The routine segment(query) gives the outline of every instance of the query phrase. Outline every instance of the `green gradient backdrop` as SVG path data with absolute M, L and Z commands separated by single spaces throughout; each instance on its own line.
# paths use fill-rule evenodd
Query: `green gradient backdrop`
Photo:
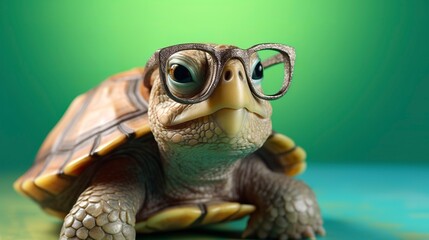
M 39 146 L 48 132 L 55 124 L 75 96 L 93 87 L 110 75 L 143 64 L 157 48 L 187 42 L 208 42 L 232 44 L 244 47 L 263 42 L 277 42 L 295 46 L 297 53 L 296 73 L 289 93 L 282 99 L 274 102 L 274 128 L 291 136 L 309 152 L 309 162 L 385 162 L 425 163 L 429 158 L 426 153 L 429 135 L 429 46 L 429 1 L 268 1 L 204 1 L 152 1 L 1 1 L 0 6 L 0 112 L 0 144 L 2 169 L 24 170 L 30 165 Z

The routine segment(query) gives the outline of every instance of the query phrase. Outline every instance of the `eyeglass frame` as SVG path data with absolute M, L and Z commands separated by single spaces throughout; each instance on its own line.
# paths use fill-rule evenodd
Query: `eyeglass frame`
M 286 45 L 274 43 L 264 43 L 255 45 L 247 49 L 243 49 L 236 47 L 230 47 L 222 49 L 218 49 L 214 46 L 209 44 L 193 43 L 186 43 L 171 46 L 160 49 L 155 52 L 145 66 L 144 75 L 144 84 L 148 87 L 150 74 L 155 70 L 158 64 L 160 74 L 160 78 L 163 89 L 170 98 L 179 103 L 186 104 L 195 104 L 207 100 L 217 87 L 222 71 L 226 64 L 231 59 L 238 59 L 243 65 L 247 79 L 248 84 L 253 95 L 261 99 L 268 100 L 275 100 L 285 95 L 290 85 L 292 77 L 295 58 L 296 57 L 294 48 Z M 195 98 L 181 98 L 174 95 L 170 90 L 167 83 L 165 66 L 166 68 L 169 58 L 175 53 L 187 50 L 200 50 L 211 55 L 215 67 L 214 74 L 211 73 L 208 85 L 203 91 L 201 95 Z M 262 50 L 274 50 L 280 52 L 261 63 L 265 69 L 279 63 L 284 62 L 284 77 L 281 89 L 276 93 L 272 95 L 266 95 L 255 89 L 251 80 L 250 57 L 255 53 Z

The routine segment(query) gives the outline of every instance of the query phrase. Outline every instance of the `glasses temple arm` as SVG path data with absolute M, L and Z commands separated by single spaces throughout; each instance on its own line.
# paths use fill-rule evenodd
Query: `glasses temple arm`
M 146 64 L 144 68 L 143 75 L 143 84 L 150 89 L 152 87 L 151 76 L 153 72 L 157 69 L 159 63 L 158 62 L 159 50 L 152 55 Z
M 262 62 L 262 66 L 265 68 L 267 68 L 279 63 L 282 63 L 284 58 L 282 54 L 280 53 L 279 53 L 275 55 L 274 56 L 269 58 Z

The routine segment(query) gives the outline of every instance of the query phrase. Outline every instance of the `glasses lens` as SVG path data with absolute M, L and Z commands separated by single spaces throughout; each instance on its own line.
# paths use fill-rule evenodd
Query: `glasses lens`
M 285 63 L 283 55 L 281 55 L 279 51 L 273 50 L 259 50 L 252 58 L 251 74 L 252 82 L 256 90 L 260 92 L 263 95 L 276 95 L 282 88 L 285 77 Z
M 206 93 L 210 82 L 212 81 L 213 60 L 210 54 L 201 50 L 184 50 L 171 55 L 167 60 L 165 68 L 165 78 L 168 89 L 172 95 L 185 101 L 188 99 L 196 99 Z

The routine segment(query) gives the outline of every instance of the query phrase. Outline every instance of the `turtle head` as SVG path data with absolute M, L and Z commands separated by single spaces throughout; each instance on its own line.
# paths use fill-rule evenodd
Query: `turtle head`
M 213 56 L 203 51 L 195 50 L 186 50 L 171 54 L 163 65 L 164 70 L 158 67 L 154 67 L 145 81 L 151 88 L 149 107 L 149 115 L 152 131 L 162 150 L 177 152 L 181 149 L 192 148 L 193 154 L 197 154 L 199 149 L 202 154 L 224 154 L 240 158 L 261 147 L 271 132 L 271 122 L 270 118 L 272 109 L 268 101 L 257 97 L 252 92 L 251 87 L 259 88 L 258 82 L 263 78 L 263 68 L 256 53 L 250 56 L 247 68 L 252 69 L 252 79 L 248 79 L 244 62 L 236 58 L 231 58 L 222 63 L 222 69 L 217 69 L 218 65 L 213 61 Z M 225 52 L 234 51 L 237 47 L 221 45 L 211 45 L 214 49 Z M 256 82 L 253 86 L 249 85 Z

